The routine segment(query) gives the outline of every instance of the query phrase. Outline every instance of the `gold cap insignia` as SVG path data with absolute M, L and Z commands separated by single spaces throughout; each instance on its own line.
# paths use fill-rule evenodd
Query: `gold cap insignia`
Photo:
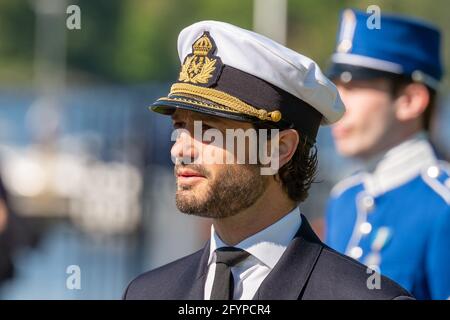
M 216 49 L 215 43 L 209 33 L 205 31 L 202 36 L 195 41 L 192 46 L 192 54 L 187 55 L 182 65 L 178 80 L 181 82 L 194 84 L 208 87 L 215 84 L 219 76 L 223 65 L 220 58 L 213 55 Z

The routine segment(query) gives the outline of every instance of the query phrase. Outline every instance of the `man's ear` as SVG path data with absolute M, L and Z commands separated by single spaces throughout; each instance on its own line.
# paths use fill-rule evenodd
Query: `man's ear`
M 405 86 L 400 95 L 396 100 L 395 104 L 396 108 L 396 115 L 398 120 L 403 121 L 407 121 L 416 119 L 420 117 L 424 112 L 428 106 L 430 99 L 430 95 L 428 90 L 425 85 L 418 83 L 412 83 Z
M 283 167 L 293 156 L 298 146 L 299 142 L 299 133 L 294 129 L 288 129 L 279 132 L 279 168 Z

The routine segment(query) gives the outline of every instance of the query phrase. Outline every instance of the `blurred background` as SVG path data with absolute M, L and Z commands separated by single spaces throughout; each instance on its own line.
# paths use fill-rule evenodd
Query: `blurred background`
M 365 10 L 370 5 L 378 5 L 382 11 L 410 14 L 433 21 L 444 31 L 444 62 L 449 70 L 450 2 L 446 0 L 414 0 L 359 1 L 299 0 L 77 0 L 1 0 L 0 5 L 0 299 L 119 299 L 129 281 L 140 273 L 192 252 L 201 247 L 209 234 L 209 221 L 185 216 L 177 211 L 174 201 L 175 186 L 169 151 L 171 128 L 170 120 L 149 112 L 146 107 L 156 98 L 165 95 L 179 71 L 176 42 L 179 31 L 194 22 L 207 19 L 220 20 L 265 34 L 314 59 L 325 69 L 334 47 L 339 11 L 347 6 Z M 335 152 L 329 128 L 322 128 L 318 140 L 320 174 L 309 199 L 300 209 L 312 220 L 320 221 L 329 191 L 338 180 L 354 171 L 357 164 L 341 159 Z M 434 120 L 432 138 L 444 158 L 450 159 L 450 100 L 447 74 Z M 81 29 L 68 29 L 66 23 L 73 12 L 66 11 L 71 4 L 80 7 Z M 71 280 L 80 275 L 79 283 Z

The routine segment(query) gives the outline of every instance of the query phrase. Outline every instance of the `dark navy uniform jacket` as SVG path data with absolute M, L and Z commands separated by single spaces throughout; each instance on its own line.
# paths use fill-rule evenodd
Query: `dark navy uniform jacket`
M 361 172 L 341 182 L 333 189 L 327 212 L 327 227 L 326 243 L 331 247 L 368 265 L 397 282 L 409 291 L 418 299 L 448 299 L 450 295 L 450 177 L 447 163 L 437 160 L 430 144 L 421 134 L 389 151 L 376 164 L 376 168 L 372 171 Z
M 302 224 L 292 241 L 275 267 L 264 280 L 253 298 L 257 300 L 336 299 L 410 299 L 410 294 L 398 285 L 386 277 L 381 277 L 379 282 L 380 286 L 374 286 L 373 278 L 375 274 L 365 266 L 350 258 L 336 252 L 323 244 L 315 234 L 304 216 L 302 216 Z M 123 296 L 124 299 L 143 299 L 202 300 L 204 296 L 204 287 L 207 271 L 207 264 L 209 253 L 209 241 L 204 248 L 188 256 L 149 272 L 142 274 L 130 283 Z

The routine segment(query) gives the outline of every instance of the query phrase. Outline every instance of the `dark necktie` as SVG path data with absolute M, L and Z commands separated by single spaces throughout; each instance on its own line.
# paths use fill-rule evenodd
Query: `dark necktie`
M 224 247 L 216 250 L 216 267 L 214 280 L 211 294 L 210 299 L 213 300 L 232 300 L 234 291 L 234 281 L 233 276 L 230 268 L 242 261 L 250 255 L 249 253 L 243 250 L 237 248 L 231 247 Z

